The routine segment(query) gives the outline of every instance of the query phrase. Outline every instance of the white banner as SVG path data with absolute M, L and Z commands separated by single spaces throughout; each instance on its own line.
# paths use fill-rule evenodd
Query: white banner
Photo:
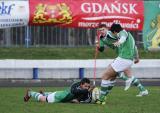
M 29 5 L 28 1 L 0 1 L 0 26 L 1 30 L 3 28 L 15 27 L 19 26 L 23 26 L 28 25 L 29 19 Z

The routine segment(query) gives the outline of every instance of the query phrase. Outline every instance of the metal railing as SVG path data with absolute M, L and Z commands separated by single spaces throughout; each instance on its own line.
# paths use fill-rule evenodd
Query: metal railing
M 91 29 L 75 28 L 64 28 L 49 26 L 28 26 L 26 27 L 20 27 L 14 28 L 0 29 L 0 47 L 78 47 L 89 46 L 93 46 L 95 41 L 96 33 L 95 29 Z M 133 36 L 134 36 L 138 46 L 141 47 L 143 46 L 142 37 L 142 33 L 139 31 L 135 32 L 132 32 Z

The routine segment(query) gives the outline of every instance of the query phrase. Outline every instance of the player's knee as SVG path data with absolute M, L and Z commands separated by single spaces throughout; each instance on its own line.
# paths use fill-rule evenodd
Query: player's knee
M 112 77 L 113 76 L 107 73 L 104 73 L 102 77 L 103 80 L 110 80 Z
M 41 96 L 39 99 L 40 102 L 46 102 L 46 96 Z

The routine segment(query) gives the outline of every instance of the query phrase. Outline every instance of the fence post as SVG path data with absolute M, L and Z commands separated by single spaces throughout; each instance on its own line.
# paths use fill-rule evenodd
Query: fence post
M 38 68 L 33 68 L 33 78 L 34 80 L 38 79 Z
M 79 68 L 79 79 L 83 79 L 84 77 L 84 68 Z
M 28 25 L 25 29 L 25 47 L 28 48 L 29 48 L 31 39 L 30 31 L 30 27 Z

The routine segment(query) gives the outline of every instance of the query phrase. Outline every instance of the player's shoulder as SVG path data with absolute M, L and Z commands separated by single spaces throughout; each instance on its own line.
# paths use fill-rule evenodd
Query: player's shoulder
M 119 37 L 123 36 L 127 37 L 129 34 L 129 32 L 124 29 L 122 30 L 118 33 Z
M 71 85 L 71 87 L 76 87 L 80 86 L 80 81 L 74 81 Z
M 116 40 L 117 39 L 110 30 L 108 32 L 107 30 L 107 35 L 106 35 L 108 39 L 115 39 Z
M 107 32 L 107 35 L 113 37 L 113 35 L 111 31 L 109 29 Z

